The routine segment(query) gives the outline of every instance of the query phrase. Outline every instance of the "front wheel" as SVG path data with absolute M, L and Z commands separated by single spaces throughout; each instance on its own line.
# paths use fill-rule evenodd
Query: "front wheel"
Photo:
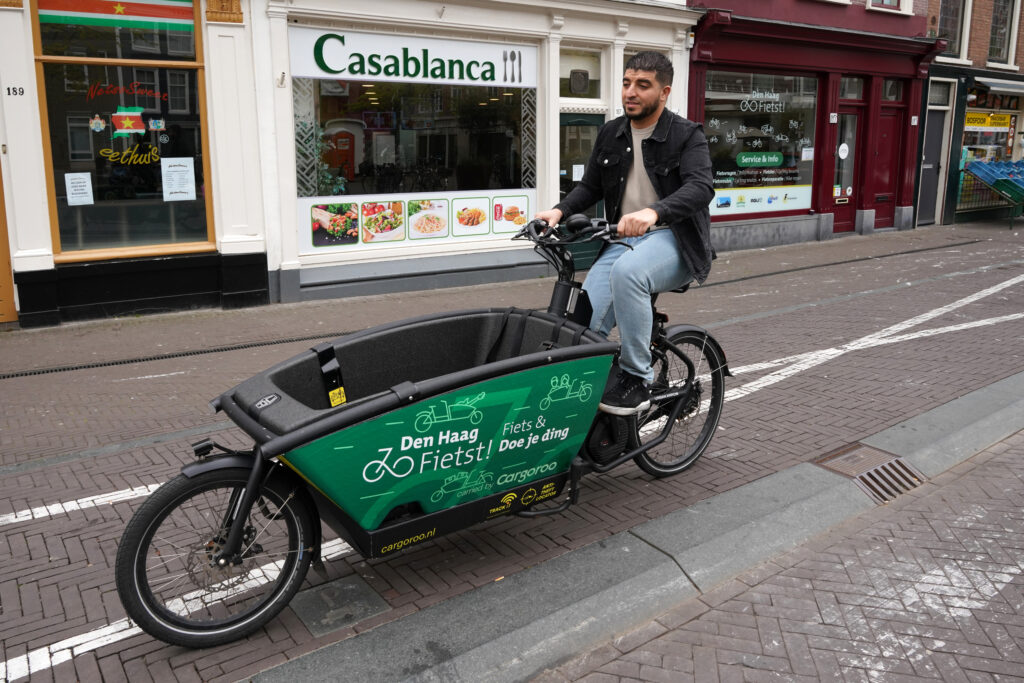
M 659 394 L 686 386 L 687 380 L 693 380 L 690 390 L 684 398 L 685 402 L 666 439 L 662 442 L 634 458 L 639 467 L 653 476 L 662 477 L 678 473 L 693 464 L 705 450 L 712 439 L 721 415 L 724 397 L 724 359 L 706 334 L 693 331 L 684 331 L 653 345 L 653 362 L 655 377 L 651 387 L 652 406 L 637 415 L 637 432 L 631 447 L 636 448 L 653 439 L 663 431 L 676 398 L 657 401 Z M 692 370 L 684 358 L 692 363 Z
M 233 468 L 206 472 L 191 478 L 181 475 L 165 484 L 146 500 L 128 524 L 118 550 L 115 569 L 117 589 L 127 615 L 147 633 L 166 642 L 196 648 L 211 647 L 238 639 L 264 626 L 289 602 L 301 585 L 310 564 L 314 531 L 307 492 L 297 486 L 273 481 L 264 486 L 246 521 L 240 561 L 221 567 L 213 561 L 226 539 L 233 511 L 247 483 L 249 469 Z

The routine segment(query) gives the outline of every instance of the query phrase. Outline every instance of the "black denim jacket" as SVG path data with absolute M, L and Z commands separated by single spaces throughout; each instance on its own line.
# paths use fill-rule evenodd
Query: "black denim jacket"
M 669 224 L 680 246 L 683 256 L 698 283 L 702 283 L 707 277 L 715 254 L 711 245 L 709 205 L 714 195 L 712 169 L 708 146 L 702 127 L 665 109 L 662 113 L 651 136 L 643 142 L 644 164 L 659 200 L 650 207 L 658 213 L 660 224 Z M 606 123 L 600 130 L 592 153 L 580 183 L 556 206 L 566 216 L 583 211 L 603 198 L 607 217 L 610 222 L 617 222 L 621 215 L 621 204 L 625 189 L 625 182 L 633 161 L 633 140 L 628 119 L 623 116 Z

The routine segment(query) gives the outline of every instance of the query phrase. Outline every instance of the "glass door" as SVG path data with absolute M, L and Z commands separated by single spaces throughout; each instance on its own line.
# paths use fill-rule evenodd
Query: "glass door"
M 596 140 L 598 130 L 605 121 L 603 115 L 587 114 L 564 114 L 560 114 L 559 180 L 559 200 L 563 199 L 580 181 Z M 603 202 L 600 202 L 586 211 L 587 215 L 594 218 L 603 214 Z
M 838 121 L 836 141 L 834 175 L 832 187 L 832 195 L 834 207 L 834 219 L 833 232 L 853 231 L 855 227 L 855 213 L 858 202 L 857 163 L 857 145 L 859 134 L 859 113 L 851 110 L 841 111 L 838 115 Z

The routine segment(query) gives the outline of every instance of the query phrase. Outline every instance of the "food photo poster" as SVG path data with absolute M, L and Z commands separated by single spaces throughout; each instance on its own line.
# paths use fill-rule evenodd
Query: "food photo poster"
M 436 244 L 446 242 L 507 241 L 529 221 L 535 211 L 535 190 L 506 190 L 494 192 L 460 192 L 382 196 L 344 196 L 301 198 L 298 203 L 298 232 L 300 254 L 312 254 L 393 248 L 398 245 L 411 246 Z

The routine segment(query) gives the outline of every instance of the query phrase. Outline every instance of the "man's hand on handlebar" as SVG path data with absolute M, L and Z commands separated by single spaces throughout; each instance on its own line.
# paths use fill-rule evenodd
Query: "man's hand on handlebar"
M 645 234 L 649 228 L 657 223 L 659 218 L 657 212 L 649 208 L 623 215 L 620 219 L 617 225 L 617 232 L 620 237 L 628 237 L 639 236 Z
M 548 225 L 553 227 L 558 225 L 563 216 L 562 210 L 555 208 L 535 213 L 534 218 L 545 221 Z

